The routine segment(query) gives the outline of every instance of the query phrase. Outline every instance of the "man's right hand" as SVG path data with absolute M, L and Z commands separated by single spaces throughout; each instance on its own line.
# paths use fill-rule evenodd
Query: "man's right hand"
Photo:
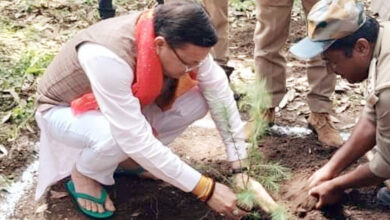
M 321 183 L 320 185 L 316 186 L 310 190 L 309 194 L 317 198 L 318 198 L 318 202 L 316 204 L 316 208 L 319 209 L 323 207 L 324 206 L 334 204 L 341 200 L 342 194 L 343 194 L 343 190 L 337 187 L 334 183 L 334 181 L 330 180 L 331 181 L 326 181 Z
M 237 198 L 235 194 L 230 188 L 225 185 L 218 183 L 216 183 L 213 195 L 207 203 L 213 210 L 221 214 L 229 217 L 233 219 L 239 219 L 246 215 L 247 213 L 236 206 Z

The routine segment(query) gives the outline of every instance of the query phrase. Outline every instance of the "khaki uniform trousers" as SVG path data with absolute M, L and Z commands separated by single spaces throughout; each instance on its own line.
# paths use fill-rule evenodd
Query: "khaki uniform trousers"
M 228 60 L 228 33 L 229 29 L 228 20 L 228 0 L 202 0 L 202 4 L 206 9 L 209 14 L 214 25 L 217 31 L 218 37 L 218 42 L 213 48 L 211 52 L 213 56 L 215 61 L 220 64 L 225 64 Z M 173 0 L 165 0 L 166 4 L 167 3 Z
M 282 56 L 280 52 L 286 41 L 289 33 L 289 28 L 291 17 L 291 13 L 294 1 L 292 0 L 256 0 L 256 15 L 257 21 L 254 36 L 255 48 L 254 55 L 256 72 L 260 74 L 261 78 L 266 80 L 267 88 L 272 98 L 272 107 L 278 106 L 286 92 L 286 59 Z M 324 61 L 319 56 L 309 61 L 308 60 L 307 74 L 308 82 L 310 86 L 310 91 L 307 98 L 309 106 L 312 112 L 329 112 L 331 108 L 331 102 L 330 97 L 334 91 L 336 80 L 336 75 L 332 73 L 328 72 Z M 317 0 L 302 0 L 302 4 L 306 15 Z

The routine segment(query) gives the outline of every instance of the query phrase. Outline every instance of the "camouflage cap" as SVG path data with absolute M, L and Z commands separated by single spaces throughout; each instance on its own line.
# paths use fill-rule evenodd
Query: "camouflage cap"
M 366 18 L 364 11 L 363 5 L 353 0 L 320 0 L 313 6 L 308 15 L 307 20 L 307 28 L 308 36 L 300 41 L 292 47 L 290 48 L 290 52 L 299 58 L 304 59 L 309 59 L 314 57 L 325 51 L 328 48 L 338 39 L 342 38 L 351 34 L 358 30 L 364 23 Z

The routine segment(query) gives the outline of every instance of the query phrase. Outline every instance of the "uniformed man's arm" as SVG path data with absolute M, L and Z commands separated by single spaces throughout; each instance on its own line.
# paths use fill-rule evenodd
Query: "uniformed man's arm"
M 374 147 L 376 134 L 376 123 L 364 115 L 359 120 L 350 138 L 336 153 L 326 165 L 316 172 L 314 174 L 310 179 L 310 187 L 312 187 L 309 193 L 319 199 L 315 208 L 320 208 L 326 205 L 333 204 L 339 201 L 345 189 L 366 186 L 382 182 L 384 179 L 380 178 L 370 171 L 368 162 L 352 171 L 340 176 L 338 175 L 352 163 Z
M 346 168 L 352 163 L 362 156 L 367 152 L 374 147 L 375 143 L 375 137 L 376 127 L 375 123 L 371 121 L 366 117 L 362 116 L 359 120 L 356 126 L 347 142 L 338 150 L 328 163 L 324 165 L 321 169 L 314 173 L 310 180 L 310 186 L 312 187 L 318 185 L 323 182 L 332 179 L 336 177 Z

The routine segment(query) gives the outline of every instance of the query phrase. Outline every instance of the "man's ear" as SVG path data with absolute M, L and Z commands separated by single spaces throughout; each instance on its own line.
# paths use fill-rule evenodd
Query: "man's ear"
M 354 52 L 356 55 L 366 57 L 370 55 L 371 50 L 371 46 L 369 42 L 364 38 L 359 38 L 355 43 L 354 48 Z
M 161 36 L 157 36 L 156 38 L 155 36 L 154 43 L 154 44 L 156 48 L 156 53 L 159 54 L 161 50 L 161 49 L 166 43 L 166 42 L 165 38 Z

